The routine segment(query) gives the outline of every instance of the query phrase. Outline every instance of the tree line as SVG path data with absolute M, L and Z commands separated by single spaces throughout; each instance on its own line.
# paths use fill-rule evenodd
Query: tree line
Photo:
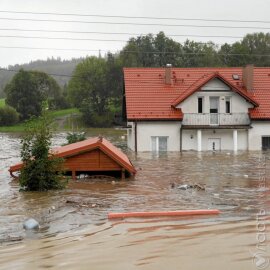
M 103 57 L 96 57 L 94 56 L 83 59 L 77 64 L 68 83 L 64 89 L 60 87 L 55 80 L 48 76 L 48 83 L 44 89 L 40 88 L 40 83 L 44 87 L 43 81 L 37 79 L 37 73 L 33 72 L 31 76 L 34 81 L 34 88 L 38 90 L 38 103 L 49 99 L 50 107 L 59 108 L 66 106 L 75 106 L 81 110 L 85 123 L 91 126 L 109 126 L 113 123 L 114 115 L 121 110 L 122 94 L 123 85 L 122 70 L 123 67 L 162 67 L 169 63 L 176 67 L 226 67 L 243 66 L 251 63 L 257 66 L 270 66 L 270 33 L 256 33 L 246 35 L 243 39 L 232 44 L 224 44 L 219 46 L 212 42 L 203 43 L 187 40 L 183 43 L 179 43 L 168 37 L 162 31 L 156 35 L 149 34 L 145 36 L 140 36 L 129 39 L 129 40 L 122 50 L 115 54 L 108 53 Z M 6 98 L 7 104 L 11 105 L 20 113 L 20 117 L 26 119 L 31 113 L 28 108 L 25 113 L 19 112 L 19 108 L 27 99 L 24 92 L 20 93 L 22 90 L 13 86 L 22 79 L 18 80 L 17 76 L 25 77 L 29 72 L 21 70 L 5 88 Z M 18 94 L 16 102 L 12 103 L 10 97 L 13 92 Z M 28 92 L 33 93 L 37 93 L 25 82 L 30 87 L 26 87 Z M 34 107 L 33 96 L 30 96 L 31 104 Z M 23 101 L 19 101 L 20 94 Z

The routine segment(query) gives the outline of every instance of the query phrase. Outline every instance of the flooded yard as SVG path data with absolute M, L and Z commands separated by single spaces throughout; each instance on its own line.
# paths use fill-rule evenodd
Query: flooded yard
M 269 223 L 268 217 L 270 206 L 270 186 L 269 182 L 270 162 L 270 152 L 240 152 L 236 154 L 232 152 L 193 152 L 154 154 L 150 153 L 135 153 L 127 151 L 124 130 L 103 129 L 105 130 L 88 130 L 88 136 L 102 135 L 126 152 L 138 172 L 135 179 L 114 182 L 98 180 L 91 180 L 91 182 L 71 182 L 66 190 L 45 192 L 19 192 L 18 183 L 10 178 L 8 171 L 9 166 L 20 160 L 20 139 L 18 134 L 0 134 L 1 143 L 0 172 L 0 269 L 164 269 L 168 267 L 172 269 L 257 269 L 264 269 L 269 266 L 265 262 L 265 268 L 257 268 L 262 261 L 258 262 L 257 253 L 269 255 L 268 251 L 258 250 L 258 213 L 260 213 L 265 227 L 265 239 L 262 244 L 267 247 L 269 235 L 268 229 Z M 107 212 L 197 209 L 209 209 L 219 209 L 222 213 L 217 216 L 171 218 L 132 219 L 108 221 Z M 21 225 L 29 216 L 40 221 L 41 228 L 38 232 L 26 233 Z M 177 187 L 183 184 L 196 184 L 205 185 L 205 190 L 188 189 L 183 191 Z M 55 134 L 53 145 L 65 144 L 65 133 Z

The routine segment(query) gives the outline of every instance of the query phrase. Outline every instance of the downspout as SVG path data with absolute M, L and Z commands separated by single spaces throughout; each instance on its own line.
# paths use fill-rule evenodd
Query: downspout
M 182 125 L 180 128 L 180 152 L 182 152 Z
M 137 121 L 135 121 L 135 151 L 137 154 Z

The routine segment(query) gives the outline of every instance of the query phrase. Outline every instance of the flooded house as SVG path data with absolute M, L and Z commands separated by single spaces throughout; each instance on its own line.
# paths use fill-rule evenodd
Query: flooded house
M 123 114 L 128 126 L 128 147 L 135 151 L 171 151 L 194 150 L 199 151 L 216 150 L 258 150 L 270 148 L 270 67 L 262 68 L 251 65 L 233 68 L 174 68 L 169 64 L 164 68 L 124 68 L 124 89 Z
M 78 142 L 66 145 L 58 148 L 52 149 L 52 152 L 54 156 L 64 159 L 64 167 L 66 174 L 70 174 L 75 181 L 81 175 L 96 176 L 100 175 L 105 176 L 110 176 L 123 179 L 130 176 L 135 175 L 136 171 L 126 154 L 124 153 L 103 137 L 94 137 L 96 138 L 91 138 Z M 23 167 L 23 163 L 21 162 L 10 167 L 9 171 L 12 177 L 17 177 L 14 173 L 20 171 Z

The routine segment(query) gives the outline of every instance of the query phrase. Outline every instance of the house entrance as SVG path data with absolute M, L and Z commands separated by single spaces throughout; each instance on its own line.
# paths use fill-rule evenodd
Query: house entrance
M 208 141 L 208 150 L 211 151 L 220 151 L 221 149 L 221 139 L 219 138 L 209 138 Z

